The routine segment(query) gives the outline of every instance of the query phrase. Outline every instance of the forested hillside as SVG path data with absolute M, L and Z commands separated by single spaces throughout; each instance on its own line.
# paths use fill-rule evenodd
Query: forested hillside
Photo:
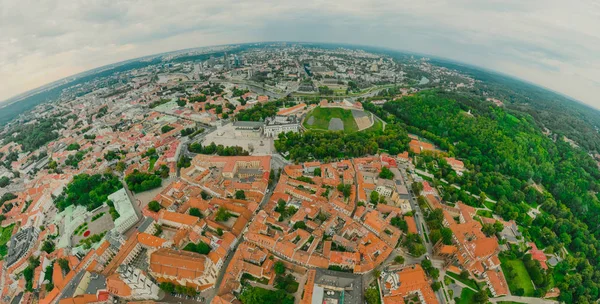
M 463 98 L 434 92 L 425 92 L 418 95 L 387 103 L 377 113 L 389 121 L 396 120 L 410 132 L 424 136 L 463 160 L 472 171 L 459 178 L 453 176 L 453 182 L 474 193 L 484 192 L 499 201 L 495 211 L 506 219 L 515 219 L 525 228 L 525 234 L 537 243 L 557 251 L 564 245 L 571 253 L 570 258 L 560 263 L 554 270 L 555 284 L 562 290 L 561 301 L 583 303 L 597 299 L 600 280 L 600 243 L 598 239 L 600 235 L 600 205 L 596 193 L 600 187 L 598 180 L 600 173 L 595 162 L 582 150 L 573 148 L 561 140 L 555 142 L 544 135 L 529 114 L 511 111 Z M 525 214 L 529 205 L 534 206 L 541 202 L 542 214 L 533 220 Z M 548 190 L 543 193 L 530 193 L 534 183 Z
M 470 92 L 472 99 L 484 99 L 480 96 L 489 96 L 502 100 L 509 109 L 517 110 L 530 114 L 540 126 L 544 126 L 557 134 L 564 135 L 589 151 L 600 151 L 600 134 L 597 129 L 600 125 L 600 111 L 548 90 L 510 77 L 491 72 L 484 71 L 480 69 L 434 59 L 432 63 L 454 69 L 480 80 Z

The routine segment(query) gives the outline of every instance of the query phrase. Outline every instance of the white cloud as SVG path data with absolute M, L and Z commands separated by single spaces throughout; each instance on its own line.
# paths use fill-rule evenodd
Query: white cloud
M 439 0 L 427 1 L 389 0 L 285 1 L 186 0 L 170 1 L 89 1 L 51 0 L 47 1 L 3 0 L 0 6 L 0 94 L 0 100 L 69 75 L 118 61 L 177 49 L 228 43 L 281 40 L 356 43 L 424 53 L 461 61 L 511 74 L 572 96 L 600 108 L 600 83 L 600 30 L 600 5 L 594 1 L 521 1 Z

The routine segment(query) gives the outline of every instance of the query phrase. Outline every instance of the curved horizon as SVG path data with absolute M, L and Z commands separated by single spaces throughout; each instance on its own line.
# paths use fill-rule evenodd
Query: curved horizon
M 154 54 L 197 47 L 259 41 L 302 41 L 324 43 L 328 42 L 374 46 L 446 59 L 512 76 L 565 95 L 600 109 L 600 57 L 600 32 L 593 30 L 600 27 L 600 4 L 593 1 L 567 2 L 534 0 L 525 3 L 515 0 L 487 3 L 460 0 L 417 3 L 410 1 L 361 0 L 320 2 L 316 1 L 243 1 L 227 0 L 218 2 L 181 0 L 177 3 L 150 1 L 139 3 L 127 1 L 101 1 L 93 2 L 54 0 L 33 5 L 23 1 L 9 0 L 0 18 L 0 79 L 4 85 L 0 89 L 0 100 L 7 100 L 55 81 L 103 66 Z
M 6 99 L 0 101 L 0 109 L 13 103 L 18 102 L 27 97 L 28 93 L 38 90 L 55 83 L 82 75 L 113 66 L 118 66 L 128 62 L 139 61 L 145 58 L 149 58 L 163 56 L 172 53 L 191 51 L 206 48 L 258 44 L 281 43 L 316 44 L 319 45 L 331 45 L 343 47 L 351 47 L 359 49 L 369 48 L 389 51 L 401 54 L 414 55 L 461 65 L 488 73 L 493 73 L 517 80 L 563 96 L 579 103 L 583 104 L 600 111 L 600 105 L 597 106 L 588 104 L 570 95 L 560 92 L 554 90 L 537 83 L 500 71 L 472 64 L 468 62 L 453 59 L 434 55 L 397 49 L 376 45 L 351 44 L 340 42 L 297 41 L 254 41 L 250 42 L 233 43 L 203 46 L 172 50 L 158 53 L 144 55 L 133 58 L 126 59 L 106 64 L 75 73 L 49 82 L 42 85 L 17 94 Z M 34 93 L 29 96 L 33 95 L 38 93 Z

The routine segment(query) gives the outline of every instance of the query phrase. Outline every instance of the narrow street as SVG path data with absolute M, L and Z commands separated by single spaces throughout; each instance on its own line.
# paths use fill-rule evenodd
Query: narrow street
M 236 251 L 239 243 L 243 242 L 245 233 L 247 232 L 247 227 L 249 223 L 247 223 L 242 233 L 238 239 L 235 246 L 228 254 L 224 262 L 219 271 L 214 287 L 208 290 L 201 293 L 200 295 L 206 299 L 205 303 L 210 303 L 217 294 L 218 289 L 222 281 L 228 266 L 232 259 L 234 254 Z M 274 183 L 273 185 L 269 186 L 261 202 L 254 215 L 261 210 L 264 205 L 268 202 L 271 196 L 273 190 L 276 184 Z M 273 157 L 271 163 L 273 166 Z
M 440 271 L 440 276 L 438 280 L 442 285 L 442 288 L 435 292 L 439 302 L 443 304 L 447 302 L 444 293 L 448 294 L 443 279 L 444 272 L 443 263 L 437 260 L 433 260 L 433 246 L 429 240 L 429 231 L 424 218 L 424 215 L 420 207 L 416 201 L 416 197 L 412 190 L 412 185 L 413 181 L 408 176 L 404 167 L 399 167 L 399 171 L 401 172 L 402 176 L 406 182 L 406 185 L 409 192 L 409 200 L 411 207 L 415 212 L 414 216 L 418 232 L 422 239 L 425 245 L 427 253 L 424 255 L 432 260 L 432 265 Z M 452 299 L 449 299 L 450 303 L 454 303 Z

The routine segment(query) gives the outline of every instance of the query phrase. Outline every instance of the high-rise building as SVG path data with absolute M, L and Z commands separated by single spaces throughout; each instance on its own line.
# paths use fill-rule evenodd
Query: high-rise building
M 230 64 L 227 52 L 225 52 L 224 57 L 224 64 L 226 68 L 226 69 L 230 69 Z

